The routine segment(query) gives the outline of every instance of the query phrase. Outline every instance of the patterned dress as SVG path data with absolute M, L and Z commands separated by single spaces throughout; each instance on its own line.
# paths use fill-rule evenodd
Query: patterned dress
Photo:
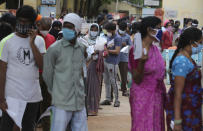
M 171 131 L 171 123 L 174 119 L 174 77 L 177 76 L 181 76 L 185 77 L 185 86 L 182 95 L 181 115 L 182 121 L 183 119 L 182 125 L 183 131 L 202 131 L 202 113 L 201 115 L 202 109 L 201 110 L 202 104 L 202 91 L 203 91 L 201 87 L 201 72 L 198 68 L 195 62 L 190 62 L 188 58 L 184 56 L 177 56 L 174 61 L 172 67 L 172 72 L 171 87 L 168 93 L 167 98 L 166 110 L 167 116 L 167 125 L 168 131 Z

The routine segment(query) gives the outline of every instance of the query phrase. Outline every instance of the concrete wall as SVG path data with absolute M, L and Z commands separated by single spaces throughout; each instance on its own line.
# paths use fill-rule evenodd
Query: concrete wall
M 184 18 L 189 18 L 198 19 L 199 21 L 199 26 L 203 26 L 203 0 L 163 0 L 163 7 L 165 14 L 165 15 L 164 19 L 168 19 L 172 18 L 176 20 L 180 20 L 182 24 Z M 169 11 L 169 15 L 167 14 Z M 172 17 L 175 16 L 175 18 Z
M 129 14 L 141 14 L 141 8 L 139 9 L 126 3 L 127 2 L 119 2 L 118 7 L 118 12 L 119 10 L 124 11 L 129 11 Z M 111 2 L 111 4 L 106 4 L 101 7 L 100 6 L 100 10 L 107 9 L 110 11 L 108 12 L 116 12 L 116 2 Z

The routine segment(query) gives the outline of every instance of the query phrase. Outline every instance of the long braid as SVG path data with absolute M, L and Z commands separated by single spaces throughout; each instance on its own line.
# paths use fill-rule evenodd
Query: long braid
M 177 49 L 176 49 L 170 62 L 170 66 L 169 67 L 171 73 L 171 71 L 173 62 L 176 57 L 180 51 L 180 50 L 185 48 L 187 46 L 192 44 L 192 42 L 200 40 L 202 36 L 202 34 L 201 30 L 200 30 L 196 28 L 192 27 L 187 29 L 181 34 L 178 44 Z

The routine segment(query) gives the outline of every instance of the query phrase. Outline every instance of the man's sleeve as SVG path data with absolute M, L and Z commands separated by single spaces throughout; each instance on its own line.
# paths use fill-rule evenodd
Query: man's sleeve
M 7 63 L 8 62 L 9 48 L 9 42 L 8 44 L 7 39 L 3 39 L 0 43 L 0 60 Z
M 36 36 L 35 40 L 35 44 L 39 50 L 41 54 L 47 53 L 46 52 L 46 48 L 44 39 L 40 36 Z
M 50 46 L 47 52 L 43 57 L 44 58 L 43 63 L 43 79 L 45 82 L 48 88 L 48 90 L 51 94 L 53 87 L 53 81 L 54 73 L 54 69 L 56 62 L 55 62 L 57 58 L 56 54 L 57 54 L 55 49 L 51 47 Z
M 122 38 L 120 37 L 116 37 L 118 38 L 114 39 L 115 46 L 123 47 L 122 46 Z

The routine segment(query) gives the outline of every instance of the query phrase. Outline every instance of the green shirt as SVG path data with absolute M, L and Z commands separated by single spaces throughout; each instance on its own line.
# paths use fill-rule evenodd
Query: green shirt
M 52 96 L 52 104 L 57 107 L 61 108 L 68 111 L 77 111 L 82 110 L 85 106 L 85 88 L 83 78 L 83 64 L 85 59 L 84 55 L 85 51 L 85 47 L 81 44 L 80 44 L 78 40 L 74 46 L 72 45 L 67 41 L 63 39 L 59 41 L 57 41 L 50 47 L 49 47 L 47 52 L 44 56 L 43 78 L 46 83 L 48 87 L 48 90 Z

